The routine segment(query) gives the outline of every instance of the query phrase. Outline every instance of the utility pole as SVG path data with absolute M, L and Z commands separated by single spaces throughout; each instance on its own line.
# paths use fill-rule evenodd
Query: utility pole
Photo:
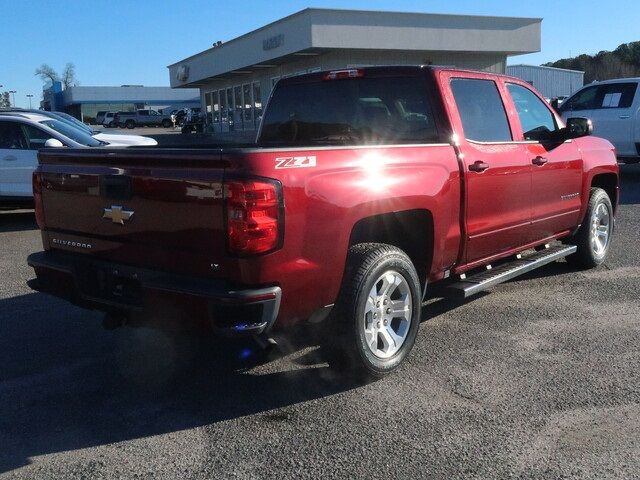
M 15 103 L 15 93 L 18 93 L 14 90 L 10 90 L 9 93 L 12 94 L 13 100 L 13 106 L 14 108 L 16 104 Z
M 29 98 L 29 109 L 32 109 L 32 105 L 31 100 L 34 95 L 32 94 L 28 94 L 25 96 Z

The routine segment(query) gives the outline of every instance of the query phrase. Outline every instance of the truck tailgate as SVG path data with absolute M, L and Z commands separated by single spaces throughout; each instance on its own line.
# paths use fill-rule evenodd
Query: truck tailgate
M 48 150 L 39 153 L 44 224 L 43 236 L 46 247 L 106 258 L 115 262 L 169 271 L 194 273 L 215 276 L 215 266 L 225 254 L 225 243 L 222 181 L 226 163 L 219 150 L 194 151 L 150 150 L 105 151 L 66 150 L 62 152 Z

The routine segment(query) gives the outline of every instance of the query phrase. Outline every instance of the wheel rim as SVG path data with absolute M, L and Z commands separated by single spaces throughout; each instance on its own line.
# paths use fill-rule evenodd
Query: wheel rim
M 591 231 L 591 245 L 594 253 L 598 256 L 602 256 L 606 252 L 609 242 L 611 230 L 611 216 L 608 208 L 605 203 L 599 203 L 596 207 L 592 216 Z
M 370 350 L 376 357 L 384 359 L 393 356 L 404 344 L 410 329 L 412 318 L 412 303 L 411 292 L 407 280 L 398 272 L 390 270 L 382 274 L 376 281 L 368 294 L 362 326 L 364 333 L 365 342 Z

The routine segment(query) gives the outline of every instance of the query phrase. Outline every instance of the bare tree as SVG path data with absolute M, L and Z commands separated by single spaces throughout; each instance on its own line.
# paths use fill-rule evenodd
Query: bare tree
M 66 89 L 71 86 L 78 85 L 78 83 L 75 74 L 75 65 L 70 62 L 66 64 L 64 69 L 62 73 L 62 82 L 64 89 Z
M 49 81 L 53 82 L 59 80 L 59 76 L 53 68 L 47 64 L 43 64 L 35 70 L 35 75 L 40 77 L 43 82 Z

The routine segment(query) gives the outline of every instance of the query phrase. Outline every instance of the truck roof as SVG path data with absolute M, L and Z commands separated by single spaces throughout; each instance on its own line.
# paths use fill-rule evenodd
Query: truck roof
M 326 70 L 283 78 L 278 82 L 283 84 L 316 81 L 323 78 L 327 75 L 334 72 L 363 71 L 368 76 L 388 76 L 400 74 L 407 75 L 418 75 L 423 72 L 428 71 L 434 72 L 439 71 L 450 71 L 464 73 L 484 74 L 488 76 L 496 76 L 513 80 L 521 83 L 523 79 L 504 74 L 463 68 L 445 65 L 429 65 L 417 64 L 415 65 L 389 65 L 373 66 L 353 67 L 341 69 L 336 69 Z

